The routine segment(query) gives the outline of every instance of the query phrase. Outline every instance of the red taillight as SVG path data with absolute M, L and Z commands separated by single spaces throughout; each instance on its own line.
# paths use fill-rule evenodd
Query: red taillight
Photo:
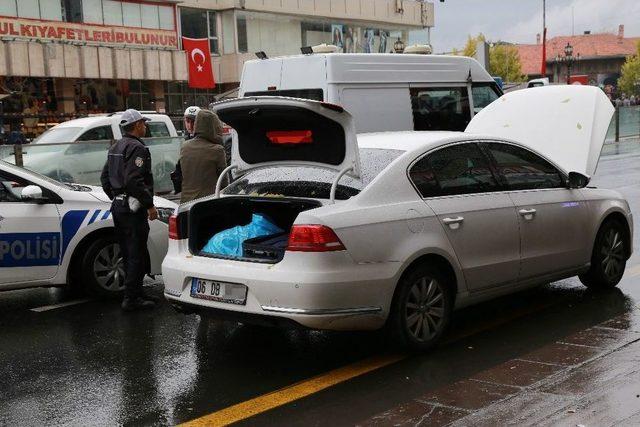
M 266 133 L 269 140 L 274 144 L 307 144 L 313 142 L 313 132 L 310 130 L 300 130 L 298 131 L 269 131 Z
M 181 239 L 180 238 L 178 227 L 178 217 L 175 215 L 171 215 L 169 218 L 168 226 L 169 224 L 169 229 L 168 236 L 169 234 L 169 239 L 177 240 Z
M 294 225 L 291 229 L 288 242 L 287 251 L 317 252 L 338 251 L 345 250 L 344 246 L 338 237 L 332 229 L 323 225 Z

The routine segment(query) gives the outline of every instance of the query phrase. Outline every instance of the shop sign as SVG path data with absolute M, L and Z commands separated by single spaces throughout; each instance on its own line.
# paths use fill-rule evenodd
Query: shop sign
M 0 37 L 8 37 L 43 40 L 60 40 L 105 45 L 134 45 L 142 47 L 159 48 L 178 48 L 178 39 L 175 31 L 126 27 L 118 27 L 50 21 L 45 21 L 0 17 Z

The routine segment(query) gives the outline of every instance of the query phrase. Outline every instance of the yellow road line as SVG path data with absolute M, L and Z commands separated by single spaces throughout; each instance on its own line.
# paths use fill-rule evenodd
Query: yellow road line
M 407 355 L 382 355 L 369 358 L 344 367 L 339 368 L 281 389 L 229 407 L 183 424 L 182 426 L 194 427 L 199 426 L 224 426 L 253 416 L 313 394 L 335 385 L 405 359 Z

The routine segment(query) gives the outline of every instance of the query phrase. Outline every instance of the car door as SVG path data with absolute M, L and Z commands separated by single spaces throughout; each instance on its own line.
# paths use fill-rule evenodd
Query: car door
M 513 144 L 494 142 L 483 145 L 494 161 L 497 171 L 507 188 L 518 213 L 521 241 L 521 266 L 520 279 L 525 280 L 560 272 L 583 265 L 588 262 L 591 249 L 590 236 L 585 231 L 589 229 L 587 207 L 580 190 L 567 188 L 566 180 L 561 172 L 547 160 L 527 149 Z
M 53 199 L 45 200 L 51 192 L 43 188 L 43 199 L 39 201 L 21 199 L 21 193 L 24 188 L 32 183 L 22 178 L 0 170 L 0 286 L 19 282 L 42 281 L 53 278 L 57 273 L 60 260 L 61 242 L 61 229 L 59 212 Z
M 447 146 L 427 155 L 414 164 L 410 170 L 410 177 L 427 204 L 434 211 L 455 251 L 470 291 L 476 291 L 516 281 L 518 277 L 520 258 L 520 243 L 517 214 L 510 198 L 502 189 L 491 168 L 489 160 L 475 142 L 469 142 Z

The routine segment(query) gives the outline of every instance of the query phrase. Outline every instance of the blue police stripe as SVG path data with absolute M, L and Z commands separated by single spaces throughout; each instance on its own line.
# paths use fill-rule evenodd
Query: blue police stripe
M 101 219 L 102 220 L 104 220 L 108 218 L 110 214 L 110 212 L 108 209 L 103 215 Z
M 62 245 L 62 251 L 61 258 L 63 258 L 70 242 L 76 234 L 89 212 L 89 210 L 73 210 L 69 211 L 63 216 L 61 224 L 62 228 L 62 236 L 63 240 Z
M 96 210 L 91 217 L 88 223 L 88 225 L 92 224 L 97 218 L 99 215 L 101 211 L 102 210 Z

